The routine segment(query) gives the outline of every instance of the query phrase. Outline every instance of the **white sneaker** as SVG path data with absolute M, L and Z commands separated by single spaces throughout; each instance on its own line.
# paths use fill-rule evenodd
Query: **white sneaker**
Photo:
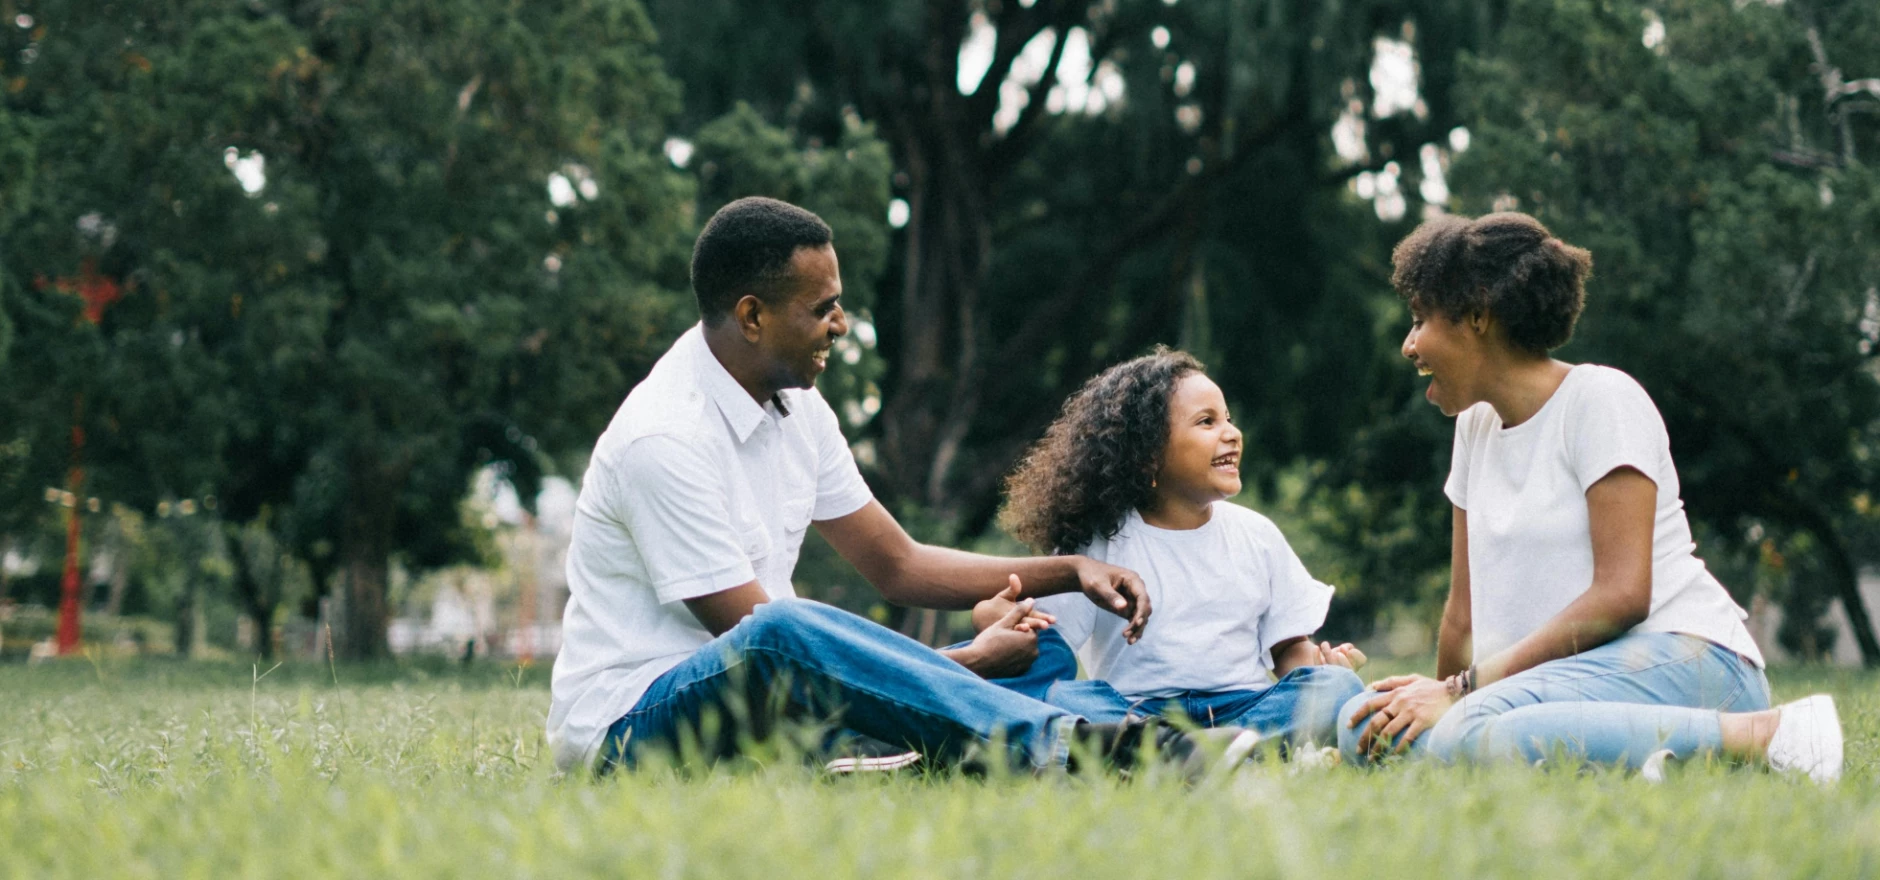
M 1675 754 L 1670 749 L 1660 749 L 1648 755 L 1638 771 L 1639 778 L 1643 781 L 1654 785 L 1663 783 L 1666 778 L 1667 762 L 1676 758 Z
M 906 751 L 892 754 L 873 756 L 849 756 L 828 761 L 824 766 L 825 772 L 837 775 L 842 775 L 873 772 L 891 772 L 913 766 L 923 760 L 920 752 Z
M 1307 744 L 1293 749 L 1290 756 L 1290 767 L 1299 772 L 1333 768 L 1342 764 L 1342 755 L 1336 746 L 1317 747 Z
M 1805 774 L 1820 785 L 1832 784 L 1840 778 L 1843 762 L 1843 736 L 1833 698 L 1826 694 L 1817 694 L 1778 707 L 1779 717 L 1778 726 L 1769 743 L 1766 758 L 1769 766 L 1776 771 Z
M 1248 760 L 1259 746 L 1263 738 L 1256 730 L 1244 729 L 1238 732 L 1228 744 L 1221 759 L 1220 766 L 1229 769 L 1236 767 Z

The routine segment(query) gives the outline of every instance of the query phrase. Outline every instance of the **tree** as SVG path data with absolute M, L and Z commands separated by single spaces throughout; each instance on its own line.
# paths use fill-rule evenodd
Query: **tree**
M 1461 204 L 1469 212 L 1518 205 L 1596 255 L 1595 279 L 1572 359 L 1607 362 L 1631 371 L 1651 391 L 1667 420 L 1690 514 L 1726 555 L 1748 553 L 1805 580 L 1788 593 L 1802 631 L 1812 626 L 1822 590 L 1842 601 L 1868 665 L 1880 664 L 1880 647 L 1857 587 L 1856 548 L 1874 531 L 1875 447 L 1880 411 L 1876 345 L 1880 345 L 1880 174 L 1865 160 L 1880 154 L 1880 86 L 1848 88 L 1880 68 L 1843 74 L 1834 64 L 1869 64 L 1880 55 L 1880 21 L 1861 3 L 1716 4 L 1710 3 L 1516 2 L 1492 50 L 1469 60 L 1462 80 L 1465 114 L 1477 143 L 1454 168 Z
M 443 563 L 465 550 L 456 508 L 475 468 L 501 462 L 524 491 L 552 458 L 577 459 L 630 385 L 691 315 L 681 294 L 692 188 L 656 151 L 677 92 L 659 70 L 647 21 L 632 0 L 520 6 L 495 1 L 217 4 L 179 1 L 126 8 L 106 1 L 56 5 L 27 32 L 6 29 L 6 56 L 32 59 L 4 98 L 5 111 L 63 150 L 38 152 L 34 189 L 11 233 L 5 272 L 20 296 L 5 301 L 20 334 L 5 414 L 34 429 L 35 476 L 57 472 L 57 428 L 77 395 L 96 463 L 91 490 L 145 506 L 162 497 L 216 498 L 232 522 L 295 522 L 290 547 L 345 583 L 341 650 L 355 658 L 385 653 L 387 560 L 396 552 L 416 567 Z M 78 305 L 49 282 L 87 264 L 128 292 L 98 325 L 73 321 Z
M 886 363 L 881 413 L 862 434 L 878 465 L 868 470 L 877 492 L 923 538 L 965 542 L 991 525 L 1003 476 L 1075 387 L 1102 367 L 1163 341 L 1198 349 L 1250 430 L 1250 474 L 1268 484 L 1295 459 L 1338 459 L 1361 429 L 1404 407 L 1413 396 L 1410 376 L 1391 367 L 1386 230 L 1346 186 L 1364 171 L 1416 183 L 1419 147 L 1442 141 L 1455 121 L 1448 95 L 1457 49 L 1479 40 L 1489 23 L 1473 6 L 1440 2 L 1265 3 L 1213 0 L 852 2 L 829 0 L 790 7 L 733 0 L 648 3 L 687 99 L 679 130 L 692 131 L 738 101 L 829 142 L 846 112 L 876 124 L 897 166 L 894 192 L 906 208 L 875 313 Z M 1412 51 L 1421 68 L 1421 103 L 1380 101 L 1369 72 L 1383 51 Z M 1331 133 L 1343 119 L 1362 152 L 1340 158 Z
M 1372 316 L 1353 299 L 1374 293 L 1335 271 L 1344 235 L 1361 216 L 1343 201 L 1343 184 L 1360 169 L 1340 170 L 1328 133 L 1352 100 L 1368 106 L 1375 36 L 1396 36 L 1406 17 L 1423 17 L 1412 38 L 1423 53 L 1426 107 L 1378 118 L 1365 134 L 1376 167 L 1447 130 L 1447 58 L 1477 30 L 1470 15 L 1435 3 L 1304 4 L 1036 2 L 817 3 L 807 10 L 721 0 L 651 3 L 693 119 L 708 118 L 738 99 L 814 133 L 849 107 L 879 126 L 899 166 L 895 187 L 908 211 L 878 315 L 888 361 L 884 408 L 872 432 L 881 445 L 881 494 L 973 535 L 991 521 L 1000 477 L 1072 388 L 1097 368 L 1162 340 L 1207 348 L 1233 397 L 1256 409 L 1273 463 L 1336 451 L 1342 430 L 1363 422 L 1379 395 L 1373 392 L 1376 336 Z M 960 68 L 968 44 L 978 47 L 985 73 Z M 1355 385 L 1367 393 L 1332 398 L 1310 392 Z M 1307 338 L 1329 344 L 1299 357 Z

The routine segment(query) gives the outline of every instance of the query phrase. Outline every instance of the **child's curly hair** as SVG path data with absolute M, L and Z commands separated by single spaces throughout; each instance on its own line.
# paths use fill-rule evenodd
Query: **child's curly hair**
M 1074 554 L 1097 537 L 1113 538 L 1131 510 L 1148 504 L 1153 498 L 1153 480 L 1169 436 L 1169 403 L 1178 381 L 1189 374 L 1203 372 L 1204 366 L 1187 352 L 1157 346 L 1151 354 L 1113 366 L 1089 381 L 1065 402 L 1062 412 L 1005 482 L 1009 502 L 999 521 L 1013 536 L 1043 552 Z

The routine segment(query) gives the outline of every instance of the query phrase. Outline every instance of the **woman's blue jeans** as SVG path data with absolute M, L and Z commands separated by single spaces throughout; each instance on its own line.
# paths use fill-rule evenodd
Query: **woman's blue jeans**
M 1039 768 L 1064 765 L 1077 716 L 986 681 L 931 648 L 863 618 L 822 603 L 801 599 L 780 599 L 757 606 L 753 614 L 654 681 L 638 702 L 610 728 L 601 753 L 602 764 L 632 763 L 638 746 L 654 745 L 671 749 L 689 741 L 714 756 L 730 754 L 743 739 L 765 739 L 779 717 L 836 723 L 885 742 L 905 746 L 941 761 L 959 758 L 971 744 L 1004 743 L 1016 765 Z
M 1351 697 L 1364 689 L 1361 681 L 1351 670 L 1336 666 L 1310 666 L 1294 669 L 1266 689 L 1218 692 L 1191 691 L 1169 697 L 1133 700 L 1119 693 L 1106 681 L 1076 679 L 1078 669 L 1074 651 L 1055 629 L 1045 629 L 1038 637 L 1039 656 L 1025 675 L 1006 679 L 994 679 L 995 683 L 1073 713 L 1092 722 L 1119 722 L 1130 716 L 1182 717 L 1206 727 L 1232 726 L 1255 730 L 1265 737 L 1281 737 L 1294 744 L 1335 742 L 1337 711 Z
M 1407 750 L 1446 761 L 1516 760 L 1531 763 L 1558 755 L 1594 763 L 1637 768 L 1649 754 L 1665 748 L 1681 759 L 1722 751 L 1720 713 L 1758 711 L 1769 707 L 1769 688 L 1762 670 L 1736 653 L 1699 637 L 1672 633 L 1635 633 L 1574 656 L 1552 661 L 1486 686 L 1462 699 Z M 1339 722 L 1339 748 L 1348 762 L 1361 765 L 1368 758 L 1356 749 L 1364 724 L 1353 727 Z M 1337 714 L 1340 719 L 1353 719 L 1376 692 L 1367 691 L 1349 700 Z

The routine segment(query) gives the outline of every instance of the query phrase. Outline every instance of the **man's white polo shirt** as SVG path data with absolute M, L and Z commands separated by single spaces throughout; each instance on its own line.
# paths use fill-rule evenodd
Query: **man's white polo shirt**
M 757 580 L 772 598 L 794 596 L 791 575 L 810 522 L 852 514 L 871 500 L 832 410 L 816 390 L 786 390 L 762 406 L 718 363 L 697 325 L 683 335 L 630 393 L 597 443 L 579 494 L 567 569 L 570 597 L 564 613 L 562 645 L 554 667 L 547 736 L 557 764 L 564 770 L 592 763 L 607 729 L 637 703 L 651 683 L 713 639 L 681 602 Z

